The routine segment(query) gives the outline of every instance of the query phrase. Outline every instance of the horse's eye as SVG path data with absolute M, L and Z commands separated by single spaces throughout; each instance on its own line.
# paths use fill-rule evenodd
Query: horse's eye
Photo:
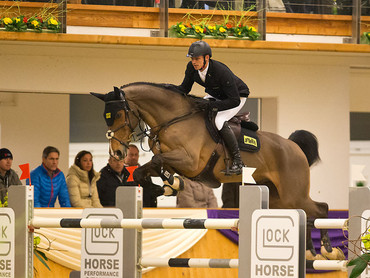
M 115 119 L 119 119 L 122 115 L 122 113 L 120 112 L 118 112 L 115 117 Z

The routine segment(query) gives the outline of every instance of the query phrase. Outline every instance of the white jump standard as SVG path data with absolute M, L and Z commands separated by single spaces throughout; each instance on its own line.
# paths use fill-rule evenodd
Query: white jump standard
M 85 262 L 92 262 L 111 259 L 109 252 L 115 251 L 109 246 L 119 246 L 123 250 L 115 260 L 122 268 L 117 269 L 115 277 L 128 278 L 141 278 L 143 267 L 187 267 L 216 268 L 239 268 L 239 278 L 297 277 L 301 278 L 305 277 L 306 267 L 318 270 L 346 270 L 347 261 L 305 261 L 305 250 L 306 218 L 303 210 L 282 210 L 268 209 L 269 192 L 267 187 L 261 186 L 241 186 L 240 191 L 241 206 L 239 219 L 142 219 L 142 188 L 134 187 L 118 187 L 116 204 L 118 208 L 112 209 L 86 209 L 83 213 L 83 218 L 74 219 L 62 218 L 46 219 L 42 218 L 33 218 L 32 187 L 11 186 L 9 190 L 9 208 L 0 210 L 5 216 L 8 210 L 14 210 L 16 232 L 15 247 L 15 271 L 14 277 L 22 277 L 29 278 L 33 277 L 33 228 L 83 228 L 84 235 L 81 246 L 81 265 Z M 239 259 L 151 258 L 142 257 L 142 229 L 230 229 L 234 227 L 239 227 Z M 350 215 L 350 219 L 317 219 L 308 224 L 317 228 L 332 229 L 349 229 L 350 238 L 360 235 L 361 230 L 361 223 L 351 216 L 361 215 L 367 211 L 370 216 L 370 210 L 367 210 L 370 203 L 370 188 L 350 188 Z M 115 237 L 115 241 L 101 242 L 95 240 L 99 230 L 109 229 L 110 233 L 122 231 L 121 236 Z M 84 249 L 88 254 L 97 249 L 90 249 L 90 242 L 98 248 L 99 259 L 82 256 Z M 89 278 L 89 271 L 81 271 L 81 277 Z M 108 212 L 113 214 L 112 210 L 119 211 L 112 216 L 106 217 Z

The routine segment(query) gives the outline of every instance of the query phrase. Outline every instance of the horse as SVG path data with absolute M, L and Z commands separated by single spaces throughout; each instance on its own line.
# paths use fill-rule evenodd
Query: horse
M 241 175 L 229 175 L 225 170 L 229 155 L 220 143 L 213 140 L 206 126 L 207 112 L 197 108 L 203 99 L 184 94 L 173 85 L 141 82 L 136 82 L 118 88 L 114 86 L 114 91 L 104 94 L 90 93 L 105 102 L 104 116 L 109 129 L 106 134 L 109 141 L 109 154 L 118 159 L 124 158 L 136 127 L 143 127 L 143 122 L 150 127 L 150 131 L 142 128 L 142 133 L 147 136 L 150 148 L 154 155 L 150 161 L 135 170 L 134 179 L 143 186 L 144 190 L 153 190 L 158 195 L 174 195 L 183 188 L 184 184 L 181 178 L 172 176 L 176 173 L 187 178 L 200 180 L 206 185 L 213 188 L 219 187 L 221 183 L 233 183 L 242 181 Z M 310 184 L 310 166 L 320 160 L 318 149 L 318 142 L 316 136 L 307 131 L 296 131 L 287 139 L 273 133 L 258 130 L 256 133 L 260 142 L 260 150 L 256 152 L 241 151 L 241 157 L 246 166 L 256 168 L 253 177 L 257 184 L 262 184 L 269 187 L 269 203 L 271 208 L 280 209 L 302 209 L 306 212 L 308 219 L 328 218 L 328 207 L 326 203 L 313 201 L 309 196 Z M 321 255 L 316 253 L 311 237 L 311 228 L 308 224 L 307 232 L 306 259 L 344 259 L 343 252 L 338 248 L 332 248 L 327 230 L 321 230 Z M 160 176 L 164 181 L 165 185 L 160 187 L 151 183 L 150 176 Z

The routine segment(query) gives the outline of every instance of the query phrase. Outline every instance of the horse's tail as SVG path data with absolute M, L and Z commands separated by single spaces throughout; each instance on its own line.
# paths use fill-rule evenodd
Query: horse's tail
M 318 147 L 318 141 L 316 136 L 310 132 L 305 130 L 297 130 L 291 134 L 288 139 L 291 140 L 297 144 L 302 150 L 306 156 L 307 160 L 308 160 L 309 166 L 311 166 L 315 163 L 320 161 L 320 159 Z

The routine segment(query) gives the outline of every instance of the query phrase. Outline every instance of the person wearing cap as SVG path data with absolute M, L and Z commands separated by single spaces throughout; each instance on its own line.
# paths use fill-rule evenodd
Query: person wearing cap
M 68 191 L 64 174 L 58 167 L 59 161 L 59 151 L 56 147 L 48 146 L 43 150 L 42 159 L 42 164 L 36 168 L 31 172 L 31 182 L 34 187 L 34 207 L 54 207 L 57 197 L 61 207 L 71 207 Z
M 192 87 L 195 82 L 204 87 L 207 94 L 205 98 L 212 101 L 205 102 L 199 105 L 201 109 L 208 110 L 217 111 L 215 120 L 215 124 L 223 140 L 231 155 L 233 161 L 230 171 L 233 174 L 241 174 L 244 165 L 241 159 L 238 144 L 234 134 L 229 126 L 227 122 L 229 120 L 239 112 L 244 105 L 249 94 L 249 87 L 239 78 L 224 64 L 218 61 L 211 59 L 212 55 L 212 51 L 208 43 L 202 41 L 198 41 L 191 44 L 189 48 L 187 56 L 192 59 L 187 65 L 184 78 L 182 84 L 177 88 L 187 94 L 190 92 Z
M 5 148 L 1 148 L 0 151 L 0 200 L 1 204 L 4 204 L 6 200 L 7 193 L 9 186 L 16 185 L 20 185 L 22 184 L 16 172 L 12 169 L 11 170 L 13 160 L 13 156 L 11 152 L 7 149 Z

